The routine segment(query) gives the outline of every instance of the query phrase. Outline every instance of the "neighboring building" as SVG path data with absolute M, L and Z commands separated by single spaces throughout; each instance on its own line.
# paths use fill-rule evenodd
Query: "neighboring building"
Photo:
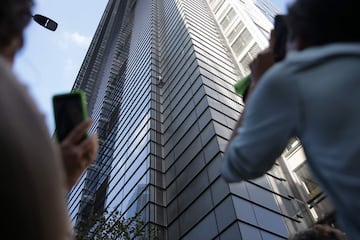
M 268 19 L 269 21 L 273 22 L 275 15 L 279 13 L 279 10 L 274 6 L 270 0 L 250 0 L 255 3 L 255 4 L 263 13 Z M 242 1 L 246 1 L 244 0 L 239 0 Z
M 282 167 L 286 179 L 290 186 L 294 199 L 306 203 L 298 210 L 300 210 L 298 214 L 304 218 L 303 220 L 308 226 L 317 223 L 324 223 L 338 227 L 335 219 L 333 206 L 331 204 L 317 184 L 316 180 L 313 178 L 306 162 L 306 157 L 302 147 L 298 139 L 293 139 L 278 160 L 278 162 Z
M 239 79 L 249 73 L 248 65 L 256 54 L 268 45 L 268 37 L 272 24 L 251 1 L 212 0 L 110 0 L 107 6 L 73 87 L 84 90 L 87 97 L 89 112 L 95 123 L 90 131 L 99 133 L 100 147 L 98 159 L 68 195 L 69 212 L 76 227 L 94 213 L 118 210 L 127 218 L 139 212 L 146 223 L 158 229 L 160 239 L 228 239 L 264 240 L 287 239 L 289 233 L 305 228 L 314 222 L 310 215 L 309 205 L 303 201 L 300 191 L 293 192 L 295 182 L 286 180 L 290 175 L 285 157 L 262 178 L 229 185 L 219 176 L 223 153 L 233 127 L 243 108 L 242 100 L 234 93 L 233 84 Z

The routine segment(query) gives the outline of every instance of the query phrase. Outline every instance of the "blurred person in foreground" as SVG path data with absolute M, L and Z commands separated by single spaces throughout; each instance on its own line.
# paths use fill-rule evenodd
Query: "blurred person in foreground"
M 78 145 L 78 141 L 91 125 L 91 120 L 87 120 L 80 124 L 59 144 L 55 143 L 51 138 L 42 115 L 37 108 L 25 87 L 21 85 L 11 68 L 16 54 L 23 44 L 23 33 L 24 29 L 32 19 L 32 0 L 3 0 L 0 5 L 0 143 L 2 170 L 0 182 L 2 191 L 1 198 L 1 211 L 3 222 L 0 227 L 2 234 L 10 239 L 53 240 L 73 239 L 72 232 L 66 204 L 66 194 L 76 182 L 86 168 L 95 160 L 98 149 L 97 135 L 90 136 Z
M 267 49 L 257 57 L 251 65 L 253 87 L 251 91 L 243 114 L 239 119 L 225 151 L 222 172 L 224 179 L 229 182 L 258 178 L 271 168 L 283 151 L 292 137 L 298 137 L 301 141 L 310 167 L 314 175 L 336 208 L 337 220 L 350 240 L 359 239 L 360 235 L 360 96 L 360 31 L 357 25 L 359 21 L 360 0 L 297 0 L 288 7 L 287 25 L 289 30 L 287 57 L 282 61 L 274 65 L 272 49 Z
M 339 230 L 334 228 L 327 225 L 322 225 L 318 224 L 310 228 L 299 232 L 290 237 L 289 240 L 345 240 L 345 237 L 343 233 Z

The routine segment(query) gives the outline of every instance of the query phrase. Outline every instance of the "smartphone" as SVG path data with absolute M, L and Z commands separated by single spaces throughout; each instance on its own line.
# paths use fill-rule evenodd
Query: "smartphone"
M 55 135 L 58 141 L 61 142 L 76 126 L 87 118 L 87 109 L 86 105 L 85 94 L 79 90 L 68 93 L 54 95 L 52 99 L 53 105 L 55 125 Z M 85 133 L 84 138 L 88 135 Z
M 287 25 L 285 19 L 285 15 L 276 15 L 274 19 L 274 24 L 275 42 L 274 51 L 275 59 L 275 63 L 284 59 L 286 55 L 286 47 L 288 32 Z

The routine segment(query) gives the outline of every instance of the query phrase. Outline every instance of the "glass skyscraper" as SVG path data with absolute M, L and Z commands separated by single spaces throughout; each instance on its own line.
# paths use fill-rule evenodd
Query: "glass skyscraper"
M 68 195 L 69 211 L 75 228 L 93 214 L 117 210 L 125 217 L 131 217 L 138 213 L 145 222 L 158 230 L 159 239 L 225 239 L 264 240 L 287 239 L 288 235 L 313 223 L 308 204 L 299 197 L 302 193 L 293 190 L 295 182 L 287 180 L 291 173 L 284 157 L 265 176 L 255 180 L 229 184 L 222 179 L 220 172 L 223 153 L 233 128 L 243 108 L 242 99 L 235 94 L 233 84 L 242 77 L 249 74 L 248 65 L 260 50 L 266 48 L 272 23 L 263 11 L 258 8 L 253 1 L 207 0 L 109 0 L 108 4 L 93 39 L 73 87 L 85 91 L 90 115 L 95 121 L 91 131 L 99 134 L 100 147 L 98 158 Z M 304 167 L 300 175 L 307 177 Z M 309 183 L 309 187 L 317 188 Z

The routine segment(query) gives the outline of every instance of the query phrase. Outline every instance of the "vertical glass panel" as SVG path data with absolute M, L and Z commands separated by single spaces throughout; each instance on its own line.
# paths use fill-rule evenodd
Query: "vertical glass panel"
M 146 184 L 138 184 L 130 194 L 131 194 L 130 200 L 129 201 L 131 204 L 129 208 L 127 209 L 126 214 L 127 217 L 132 217 L 136 215 L 148 202 L 150 193 L 149 194 L 149 189 Z
M 235 27 L 231 30 L 227 37 L 230 44 L 231 43 L 232 43 L 237 35 L 241 32 L 244 27 L 244 23 L 241 21 L 237 23 Z
M 245 200 L 240 198 L 234 197 L 234 205 L 237 217 L 241 220 L 248 223 L 256 225 L 257 223 L 257 222 L 253 208 L 253 204 L 248 201 Z
M 284 238 L 276 236 L 267 232 L 261 231 L 261 234 L 264 240 L 284 240 Z
M 234 239 L 239 240 L 243 240 L 243 238 L 241 238 L 241 235 L 239 227 L 237 223 L 235 223 L 230 227 L 225 230 L 225 231 L 221 233 L 219 240 L 230 240 Z M 222 230 L 221 228 L 220 231 Z
M 215 14 L 217 13 L 222 6 L 225 0 L 215 0 L 215 2 L 213 4 L 213 10 Z
M 217 233 L 216 217 L 215 217 L 214 213 L 210 213 L 208 216 L 199 223 L 182 239 L 186 240 L 203 239 L 214 239 L 214 237 Z
M 249 225 L 243 223 L 239 223 L 240 230 L 241 234 L 241 239 L 248 240 L 261 240 L 262 238 L 260 234 L 260 231 L 256 228 Z
M 245 72 L 245 74 L 249 74 L 250 72 L 249 65 L 261 50 L 259 46 L 255 43 L 245 55 L 240 61 L 240 63 L 242 66 Z
M 222 23 L 220 23 L 224 31 L 225 30 L 226 30 L 230 23 L 235 19 L 236 15 L 235 9 L 231 8 L 230 9 L 221 22 Z
M 131 208 L 133 203 L 135 202 L 140 204 L 145 202 L 149 200 L 149 194 L 146 190 L 146 192 L 142 192 L 146 187 L 148 183 L 148 174 L 146 174 L 135 184 L 129 184 L 133 187 L 130 189 L 125 189 L 125 194 L 123 195 L 126 197 L 122 199 L 122 206 L 123 206 L 122 210 L 130 210 L 128 214 L 132 215 L 134 213 L 132 208 L 131 210 Z M 139 205 L 136 209 L 140 209 Z
M 257 56 L 260 51 L 262 51 L 260 47 L 259 48 L 258 44 L 255 43 L 250 49 L 248 52 L 249 56 L 253 59 Z
M 253 207 L 255 212 L 257 221 L 260 226 L 272 232 L 282 235 L 287 236 L 288 232 L 284 221 L 282 216 L 264 208 L 254 205 Z
M 304 162 L 298 166 L 294 171 L 299 181 L 301 187 L 300 188 L 303 194 L 304 194 L 307 201 L 310 201 L 321 193 L 321 191 L 317 184 L 313 179 L 308 168 L 307 164 Z
M 244 49 L 250 42 L 252 40 L 252 36 L 248 30 L 248 29 L 245 28 L 242 32 L 237 38 L 231 46 L 233 50 L 237 57 L 238 56 L 240 55 L 240 54 Z
M 279 208 L 275 201 L 274 196 L 271 192 L 261 188 L 252 184 L 248 184 L 247 188 L 251 199 L 257 203 L 272 209 L 275 211 L 279 211 Z M 264 177 L 263 179 L 266 181 L 266 180 Z

